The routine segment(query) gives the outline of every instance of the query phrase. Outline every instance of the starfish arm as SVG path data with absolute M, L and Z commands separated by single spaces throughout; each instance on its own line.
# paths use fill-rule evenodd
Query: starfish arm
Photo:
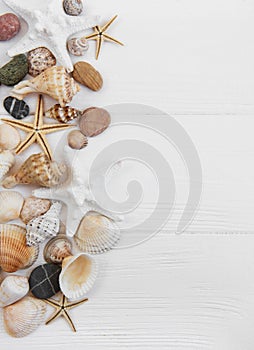
M 40 145 L 43 151 L 47 156 L 51 161 L 52 159 L 52 154 L 51 149 L 45 137 L 42 133 L 37 133 L 36 136 L 37 143 Z
M 57 45 L 56 45 L 52 43 L 51 47 L 51 51 L 57 59 L 57 60 L 59 64 L 60 65 L 64 66 L 68 72 L 72 72 L 73 70 L 73 64 L 69 54 L 68 53 L 67 49 L 66 42 L 67 37 L 65 37 L 61 39 L 59 38 L 58 40 Z M 68 30 L 67 27 L 69 26 L 66 26 L 66 30 Z M 66 35 L 69 36 L 69 33 Z
M 86 303 L 88 300 L 88 298 L 86 298 L 80 301 L 75 302 L 68 304 L 66 304 L 65 308 L 70 310 L 71 309 L 82 304 Z
M 28 32 L 19 42 L 8 50 L 8 55 L 11 57 L 13 57 L 19 54 L 25 53 L 30 51 L 36 48 L 41 46 L 40 42 L 36 41 L 30 37 L 30 32 Z
M 29 132 L 33 131 L 33 124 L 29 123 L 25 123 L 17 121 L 14 121 L 3 118 L 3 119 L 0 120 L 4 122 L 7 124 L 17 128 L 24 131 Z
M 69 203 L 67 211 L 66 227 L 67 231 L 67 236 L 72 237 L 74 236 L 79 226 L 82 219 L 86 214 L 89 210 L 90 209 L 87 209 L 83 210 L 83 207 L 81 208 L 76 205 L 77 204 L 73 205 L 73 206 Z
M 44 299 L 45 302 L 50 305 L 54 307 L 60 307 L 61 306 L 56 300 L 52 299 Z
M 102 36 L 98 36 L 100 37 L 97 37 L 97 41 L 96 54 L 96 61 L 98 58 L 101 50 L 102 42 Z
M 71 328 L 73 331 L 74 332 L 76 332 L 76 329 L 73 322 L 70 317 L 67 311 L 64 309 L 62 313 L 62 314 L 65 318 L 69 324 Z
M 117 14 L 116 16 L 115 16 L 101 28 L 101 31 L 104 32 L 108 29 L 111 24 L 115 21 L 118 16 Z
M 94 27 L 97 25 L 99 18 L 98 16 L 78 16 L 71 17 L 73 16 L 68 16 L 66 20 L 67 26 L 66 30 L 69 35 L 69 36 L 78 32 L 86 30 Z
M 30 132 L 32 133 L 29 133 L 26 139 L 17 147 L 15 151 L 17 155 L 21 154 L 24 151 L 36 141 L 36 134 L 34 132 Z
M 57 195 L 55 188 L 39 188 L 33 191 L 33 195 L 38 198 L 54 200 L 61 200 L 59 195 Z
M 42 95 L 39 95 L 38 98 L 36 110 L 34 120 L 34 128 L 37 129 L 41 128 L 43 124 L 43 110 L 44 106 L 43 99 Z
M 91 35 L 85 36 L 85 39 L 90 40 L 97 40 L 98 34 L 99 33 L 92 33 Z
M 45 124 L 39 129 L 45 134 L 47 134 L 59 131 L 65 130 L 72 127 L 74 127 L 77 125 L 59 124 Z
M 118 44 L 122 46 L 124 46 L 124 44 L 116 39 L 106 34 L 103 34 L 104 40 L 107 41 L 113 42 Z
M 18 1 L 12 0 L 3 0 L 5 4 L 9 7 L 19 15 L 24 18 L 26 22 L 29 22 L 30 17 L 30 13 L 32 13 L 27 9 L 26 9 L 21 5 L 19 0 Z
M 59 309 L 55 311 L 51 317 L 47 320 L 45 324 L 47 325 L 58 318 L 62 315 L 62 311 L 63 310 Z

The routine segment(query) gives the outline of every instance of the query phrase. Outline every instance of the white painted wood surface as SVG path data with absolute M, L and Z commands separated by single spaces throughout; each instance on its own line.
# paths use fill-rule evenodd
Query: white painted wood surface
M 101 92 L 95 93 L 83 90 L 87 105 L 107 105 L 130 102 L 152 105 L 174 116 L 190 135 L 199 153 L 203 170 L 203 189 L 202 200 L 196 218 L 184 234 L 175 236 L 174 232 L 186 199 L 185 187 L 188 180 L 177 167 L 177 158 L 172 156 L 172 163 L 176 165 L 176 177 L 179 191 L 173 216 L 164 229 L 151 240 L 134 248 L 115 250 L 99 258 L 101 269 L 99 279 L 89 296 L 89 303 L 71 312 L 79 333 L 73 334 L 62 319 L 49 326 L 40 328 L 36 333 L 22 340 L 16 340 L 8 337 L 0 325 L 1 349 L 53 349 L 57 347 L 66 350 L 72 346 L 76 349 L 147 349 L 194 350 L 198 349 L 227 350 L 252 350 L 254 345 L 253 325 L 254 319 L 254 283 L 252 278 L 254 270 L 254 218 L 253 214 L 254 196 L 254 144 L 252 135 L 254 126 L 254 70 L 253 23 L 254 3 L 250 0 L 161 0 L 153 3 L 142 0 L 122 2 L 94 0 L 86 3 L 89 13 L 99 13 L 104 21 L 118 12 L 119 19 L 110 30 L 112 34 L 127 44 L 122 48 L 108 44 L 102 48 L 101 59 L 95 63 L 92 48 L 87 57 L 103 74 L 106 84 Z M 1 43 L 1 62 L 8 59 L 4 54 L 6 46 Z M 109 133 L 95 141 L 101 144 L 110 137 Z M 1 85 L 0 90 L 1 100 L 8 92 Z M 143 204 L 141 211 L 150 210 L 150 202 Z M 77 96 L 73 103 L 80 107 L 81 101 Z M 8 8 L 0 1 L 1 13 Z M 32 96 L 29 100 L 33 106 L 35 100 Z M 52 136 L 50 142 L 57 142 Z

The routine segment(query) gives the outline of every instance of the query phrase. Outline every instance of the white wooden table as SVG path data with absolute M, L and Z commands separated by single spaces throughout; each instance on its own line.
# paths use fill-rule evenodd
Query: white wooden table
M 178 193 L 174 212 L 170 220 L 161 232 L 147 242 L 130 249 L 115 250 L 99 258 L 101 268 L 98 280 L 94 288 L 89 294 L 90 302 L 70 312 L 78 328 L 78 334 L 72 333 L 63 319 L 41 328 L 29 337 L 20 340 L 10 338 L 0 325 L 1 349 L 63 349 L 111 349 L 230 350 L 253 350 L 254 342 L 253 326 L 254 318 L 254 236 L 254 165 L 253 117 L 254 109 L 254 68 L 253 24 L 254 4 L 252 0 L 162 0 L 150 2 L 144 0 L 119 2 L 111 0 L 86 0 L 85 5 L 90 13 L 98 13 L 105 21 L 115 14 L 119 14 L 119 19 L 110 29 L 113 36 L 127 44 L 124 48 L 105 43 L 98 63 L 94 58 L 93 44 L 86 58 L 104 75 L 104 89 L 97 93 L 82 91 L 86 96 L 82 108 L 94 105 L 102 106 L 130 102 L 153 106 L 173 116 L 189 134 L 199 154 L 203 171 L 203 190 L 201 203 L 196 217 L 184 234 L 177 236 L 174 232 L 186 199 L 185 187 L 188 182 L 188 175 L 176 177 Z M 101 145 L 110 139 L 110 132 L 92 142 L 92 148 L 96 141 Z M 5 55 L 6 45 L 1 43 L 1 63 L 9 59 Z M 182 174 L 176 156 L 172 156 L 172 164 L 176 164 L 176 174 Z M 142 203 L 141 212 L 149 211 L 151 203 Z M 1 100 L 9 92 L 1 86 L 0 91 Z M 77 96 L 72 103 L 81 108 L 81 101 Z M 8 8 L 0 1 L 0 11 L 5 12 Z M 34 111 L 35 97 L 28 98 Z M 53 145 L 57 140 L 51 136 L 50 141 Z M 21 187 L 25 194 L 30 192 Z M 14 41 L 22 37 L 22 32 Z

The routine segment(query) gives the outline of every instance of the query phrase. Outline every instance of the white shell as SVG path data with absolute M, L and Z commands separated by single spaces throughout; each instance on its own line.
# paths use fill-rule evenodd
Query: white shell
M 74 237 L 75 242 L 81 250 L 90 254 L 98 254 L 103 253 L 112 249 L 116 245 L 120 238 L 120 229 L 118 225 L 111 219 L 107 217 L 100 214 L 88 213 L 83 219 Z
M 28 335 L 37 329 L 40 325 L 44 323 L 45 319 L 46 311 L 46 304 L 44 301 L 31 297 L 27 296 L 14 304 L 8 306 L 3 309 L 4 326 L 8 334 L 13 337 L 18 338 L 24 337 Z
M 0 181 L 2 181 L 7 173 L 8 173 L 11 168 L 14 164 L 15 162 L 15 158 L 12 152 L 8 150 L 5 150 L 0 153 Z
M 26 235 L 27 245 L 30 246 L 36 245 L 45 241 L 45 239 L 56 236 L 58 234 L 60 227 L 60 218 L 59 218 L 62 206 L 61 202 L 53 201 L 53 202 L 48 212 L 43 215 L 31 220 L 27 225 L 27 233 Z
M 60 288 L 64 295 L 69 299 L 76 300 L 83 297 L 92 287 L 96 279 L 98 272 L 98 266 L 96 260 L 92 257 L 84 253 L 82 253 L 75 256 L 71 256 L 64 259 L 62 265 L 62 270 L 59 277 Z
M 67 43 L 67 47 L 70 53 L 75 56 L 83 56 L 86 51 L 88 50 L 89 46 L 89 42 L 84 38 L 71 38 Z
M 0 287 L 0 307 L 4 307 L 8 305 L 12 304 L 21 299 L 28 293 L 29 289 L 29 285 L 28 280 L 26 277 L 13 275 L 8 275 L 3 281 Z
M 7 124 L 1 124 L 0 127 L 0 149 L 9 150 L 11 150 L 17 147 L 19 144 L 21 140 L 19 132 L 12 126 L 11 126 Z
M 1 192 L 0 193 L 0 223 L 6 223 L 12 220 L 18 219 L 24 202 L 24 198 L 23 197 L 20 193 L 13 191 L 3 191 Z

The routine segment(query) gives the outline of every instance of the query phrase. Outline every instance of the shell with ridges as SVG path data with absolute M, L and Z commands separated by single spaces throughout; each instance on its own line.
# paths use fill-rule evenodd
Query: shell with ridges
M 26 268 L 32 265 L 36 260 L 38 256 L 39 251 L 37 247 L 28 247 L 26 244 L 26 231 L 24 228 L 17 225 L 7 224 L 0 224 L 0 266 L 3 271 L 11 273 L 17 271 L 17 270 Z
M 92 287 L 96 279 L 98 272 L 98 266 L 96 260 L 92 257 L 84 253 L 82 253 L 75 256 L 71 256 L 64 259 L 62 265 L 62 269 L 61 273 L 59 277 L 60 288 L 64 295 L 69 299 L 76 300 L 84 296 Z
M 10 305 L 21 299 L 28 293 L 29 289 L 29 285 L 27 277 L 22 276 L 10 275 L 5 278 L 1 284 L 0 289 L 0 307 L 4 307 L 8 305 Z
M 89 49 L 89 42 L 84 37 L 82 38 L 73 38 L 67 41 L 67 47 L 70 53 L 75 56 L 83 56 L 85 52 Z
M 13 154 L 10 150 L 5 150 L 0 153 L 0 181 L 2 181 L 5 176 L 9 171 L 11 169 L 15 162 L 15 158 Z
M 9 221 L 13 220 L 18 219 L 24 202 L 24 198 L 23 197 L 20 193 L 13 191 L 4 191 L 0 192 L 0 223 L 6 223 Z
M 81 131 L 77 130 L 72 130 L 68 135 L 68 144 L 72 149 L 76 149 L 78 150 L 82 149 L 88 145 L 88 140 L 86 136 L 81 133 Z
M 74 95 L 80 91 L 80 86 L 70 76 L 66 71 L 64 67 L 60 66 L 55 66 L 48 69 L 36 77 L 30 80 L 23 81 L 16 85 L 12 91 L 12 96 L 19 98 L 23 98 L 27 95 L 34 92 L 41 93 L 48 95 L 58 101 L 62 107 L 71 102 Z
M 0 149 L 9 150 L 15 149 L 19 144 L 21 140 L 19 132 L 13 127 L 7 124 L 1 124 L 0 127 Z
M 35 197 L 29 197 L 25 199 L 20 215 L 20 219 L 26 224 L 33 219 L 42 215 L 46 213 L 50 208 L 51 204 L 50 200 L 37 198 Z
M 46 304 L 44 301 L 31 297 L 27 296 L 14 304 L 5 307 L 3 313 L 4 325 L 7 332 L 10 336 L 17 338 L 25 337 L 37 329 L 40 325 L 44 323 L 46 314 Z
M 72 244 L 68 238 L 64 235 L 62 234 L 53 238 L 48 242 L 44 248 L 44 252 L 43 253 L 45 261 L 49 263 L 60 264 L 61 264 L 64 259 L 65 258 L 73 254 L 71 252 L 72 248 Z
M 62 123 L 67 123 L 81 116 L 82 112 L 74 108 L 68 106 L 64 107 L 62 107 L 58 104 L 56 104 L 56 105 L 52 107 L 45 113 L 45 117 L 54 119 Z

